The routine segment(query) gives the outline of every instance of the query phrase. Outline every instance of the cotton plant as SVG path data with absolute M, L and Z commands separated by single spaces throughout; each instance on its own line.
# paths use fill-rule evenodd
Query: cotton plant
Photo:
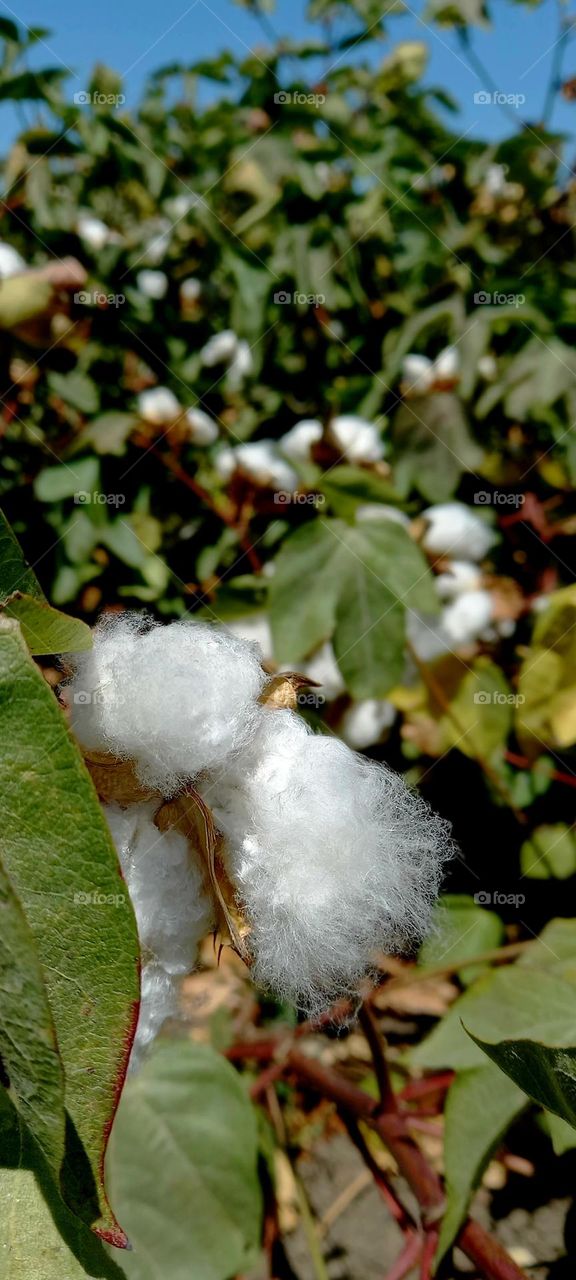
M 401 380 L 401 390 L 405 398 L 427 394 L 435 390 L 451 389 L 457 385 L 460 378 L 461 366 L 460 356 L 457 347 L 449 346 L 442 350 L 433 361 L 424 355 L 412 353 L 407 354 L 402 361 Z
M 211 623 L 184 620 L 161 626 L 139 614 L 106 615 L 96 629 L 93 649 L 81 655 L 65 692 L 74 732 L 91 768 L 135 909 L 143 956 L 142 1003 L 132 1063 L 135 1067 L 167 1016 L 176 1013 L 181 976 L 195 967 L 200 940 L 222 921 L 263 987 L 315 1015 L 343 996 L 353 996 L 363 975 L 372 972 L 378 952 L 412 949 L 428 930 L 445 860 L 452 853 L 448 826 L 388 768 L 359 756 L 338 738 L 314 733 L 287 703 L 297 686 L 296 676 L 270 677 L 263 668 L 259 646 Z
M 94 253 L 98 253 L 115 239 L 112 229 L 101 219 L 92 214 L 82 212 L 77 219 L 76 228 L 77 233 L 84 246 Z
M 253 371 L 254 363 L 250 345 L 245 339 L 240 339 L 233 330 L 229 329 L 220 332 L 212 336 L 200 351 L 201 363 L 208 368 L 213 368 L 219 365 L 225 365 L 229 389 L 233 391 L 239 390 L 245 380 Z
M 136 278 L 136 284 L 138 291 L 148 298 L 153 301 L 160 301 L 166 296 L 169 285 L 168 277 L 164 271 L 146 268 L 137 273 Z

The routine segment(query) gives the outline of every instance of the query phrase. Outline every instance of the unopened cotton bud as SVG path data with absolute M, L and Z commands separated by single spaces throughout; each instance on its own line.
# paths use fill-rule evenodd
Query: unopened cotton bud
M 6 242 L 0 242 L 0 278 L 5 279 L 21 273 L 26 270 L 26 264 L 20 253 L 11 245 Z
M 104 248 L 111 238 L 111 231 L 107 224 L 95 216 L 86 214 L 82 214 L 78 217 L 76 228 L 78 234 L 83 243 L 94 252 L 98 252 Z
M 452 645 L 457 647 L 475 643 L 489 624 L 492 616 L 493 606 L 492 598 L 489 592 L 484 590 L 475 590 L 462 593 L 456 600 L 444 609 L 442 616 L 442 625 Z
M 237 446 L 234 451 L 237 465 L 242 472 L 258 486 L 273 488 L 282 491 L 292 492 L 297 488 L 298 482 L 297 474 L 287 461 L 278 452 L 276 442 L 269 439 L 251 441 Z
M 425 394 L 431 390 L 434 380 L 434 375 L 432 363 L 428 357 L 410 352 L 402 361 L 402 380 L 405 385 L 405 391 L 417 394 Z
M 238 339 L 233 330 L 224 330 L 210 338 L 201 350 L 200 355 L 203 364 L 208 367 L 212 367 L 219 363 L 231 361 L 237 353 Z
M 206 413 L 202 410 L 197 408 L 189 408 L 185 415 L 186 435 L 189 440 L 196 445 L 205 446 L 212 444 L 218 438 L 219 430 L 217 423 Z
M 278 446 L 281 452 L 292 462 L 307 462 L 311 460 L 313 446 L 319 442 L 323 434 L 322 423 L 314 419 L 306 419 L 297 423 L 278 440 Z
M 161 426 L 171 422 L 181 414 L 181 407 L 175 395 L 169 388 L 159 386 L 142 391 L 138 396 L 137 404 L 139 416 L 148 424 Z
M 367 699 L 352 705 L 345 713 L 339 728 L 340 734 L 349 747 L 362 751 L 377 743 L 386 729 L 390 728 L 396 718 L 397 712 L 393 704 L 385 700 L 373 699 Z
M 167 292 L 169 283 L 168 278 L 164 272 L 157 270 L 145 269 L 137 273 L 136 280 L 136 284 L 139 291 L 145 296 L 152 300 L 160 300 L 164 298 Z
M 372 968 L 377 952 L 410 948 L 426 933 L 449 845 L 447 825 L 431 813 L 424 801 L 408 791 L 402 778 L 383 766 L 365 760 L 336 739 L 312 733 L 292 711 L 265 711 L 258 733 L 240 767 L 231 770 L 208 797 L 226 841 L 228 866 L 252 927 L 250 941 L 256 980 L 305 1010 L 317 1013 L 345 994 L 352 994 L 360 978 Z
M 436 587 L 441 600 L 449 601 L 454 599 L 463 592 L 476 590 L 481 585 L 481 574 L 476 564 L 466 561 L 451 561 L 446 570 L 436 577 Z
M 383 446 L 378 429 L 374 424 L 354 415 L 341 415 L 334 418 L 330 424 L 330 435 L 335 445 L 344 456 L 351 462 L 374 462 L 380 460 L 383 456 Z
M 476 561 L 482 560 L 495 541 L 495 534 L 492 528 L 469 508 L 458 502 L 449 502 L 428 508 L 423 514 L 427 522 L 427 528 L 422 540 L 424 548 L 431 554 L 440 556 L 447 555 L 461 556 Z
M 217 768 L 244 748 L 255 729 L 261 709 L 258 700 L 266 679 L 257 648 L 206 622 L 182 620 L 164 626 L 151 624 L 139 614 L 105 615 L 95 631 L 93 649 L 77 657 L 76 671 L 68 691 L 73 729 L 82 745 L 133 761 L 140 781 L 168 796 L 191 782 L 202 770 Z

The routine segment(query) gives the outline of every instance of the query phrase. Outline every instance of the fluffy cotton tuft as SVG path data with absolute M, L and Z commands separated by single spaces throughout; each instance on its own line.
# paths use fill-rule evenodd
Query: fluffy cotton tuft
M 313 446 L 321 440 L 323 433 L 323 427 L 320 421 L 313 419 L 304 419 L 295 424 L 289 431 L 282 436 L 278 442 L 279 449 L 290 461 L 303 463 L 311 460 Z
M 378 428 L 372 423 L 367 421 L 356 415 L 341 415 L 334 418 L 330 425 L 330 435 L 335 445 L 350 462 L 372 462 L 379 461 L 383 456 L 383 447 Z
M 286 491 L 292 492 L 297 488 L 298 482 L 297 474 L 287 461 L 279 454 L 275 441 L 268 439 L 239 444 L 234 450 L 237 465 L 255 484 Z
M 154 805 L 145 803 L 123 809 L 116 805 L 106 806 L 104 812 L 117 850 L 136 918 L 143 959 L 140 1014 L 130 1064 L 132 1070 L 138 1066 L 146 1050 L 167 1018 L 178 1012 L 180 979 L 195 967 L 200 943 L 214 926 L 215 921 L 212 901 L 206 892 L 203 872 L 185 837 L 176 831 L 161 833 L 153 823 Z
M 136 284 L 139 291 L 145 296 L 152 300 L 160 300 L 164 298 L 168 290 L 169 283 L 167 275 L 163 271 L 150 269 L 143 269 L 136 275 Z
M 427 522 L 427 528 L 423 538 L 423 546 L 430 554 L 440 556 L 447 555 L 481 561 L 495 542 L 495 533 L 491 526 L 484 521 L 469 508 L 459 502 L 449 502 L 428 508 L 423 514 Z
M 377 699 L 366 699 L 354 704 L 348 708 L 343 717 L 340 726 L 340 734 L 349 747 L 362 751 L 377 743 L 386 729 L 390 728 L 396 719 L 397 711 L 390 701 Z
M 26 264 L 23 258 L 16 248 L 4 241 L 0 241 L 0 278 L 5 279 L 21 273 L 26 270 Z
M 202 363 L 207 367 L 213 367 L 217 364 L 233 360 L 237 352 L 239 340 L 233 330 L 222 330 L 210 338 L 200 352 Z
M 96 252 L 98 252 L 103 249 L 112 237 L 111 229 L 100 219 L 95 216 L 88 214 L 81 214 L 77 221 L 77 233 L 85 246 Z
M 491 594 L 485 590 L 465 591 L 452 603 L 445 608 L 442 614 L 442 625 L 452 645 L 456 647 L 475 643 L 489 625 L 492 617 L 493 605 Z
M 450 563 L 445 571 L 436 577 L 436 586 L 440 599 L 450 601 L 455 599 L 464 592 L 476 590 L 481 585 L 481 573 L 476 564 L 466 561 L 459 561 L 455 560 Z
M 193 443 L 200 446 L 206 446 L 215 442 L 219 434 L 218 426 L 214 419 L 201 409 L 195 408 L 189 408 L 185 415 L 185 426 L 188 439 Z
M 314 735 L 292 711 L 265 711 L 257 737 L 241 766 L 204 793 L 227 840 L 229 869 L 252 926 L 250 938 L 256 980 L 302 1008 L 315 1014 L 355 988 L 360 978 L 371 969 L 376 952 L 411 948 L 426 932 L 449 845 L 447 825 L 431 813 L 424 801 L 409 792 L 400 776 L 351 752 L 340 740 Z
M 93 649 L 78 656 L 76 671 L 68 693 L 75 735 L 87 749 L 105 750 L 121 758 L 133 760 L 141 782 L 170 796 L 205 770 L 221 767 L 248 743 L 262 711 L 258 699 L 266 680 L 257 647 L 205 622 L 181 620 L 164 626 L 150 623 L 138 613 L 106 616 L 95 631 Z
M 138 396 L 138 412 L 142 420 L 152 425 L 165 425 L 173 421 L 181 412 L 181 407 L 175 395 L 168 387 L 158 386 L 142 391 Z

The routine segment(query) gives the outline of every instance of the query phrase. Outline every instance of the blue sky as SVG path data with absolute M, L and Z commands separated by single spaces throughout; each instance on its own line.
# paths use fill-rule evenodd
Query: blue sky
M 31 65 L 67 66 L 74 74 L 69 79 L 69 94 L 84 88 L 95 60 L 106 62 L 125 76 L 128 104 L 135 102 L 148 72 L 175 60 L 191 62 L 228 48 L 238 53 L 266 43 L 255 17 L 229 0 L 115 0 L 99 0 L 95 5 L 59 0 L 14 0 L 16 8 L 0 3 L 0 13 L 27 25 L 50 26 L 52 34 L 31 55 Z M 475 32 L 473 42 L 501 93 L 525 96 L 521 112 L 530 123 L 540 119 L 557 33 L 555 0 L 545 0 L 536 8 L 509 0 L 491 0 L 495 23 L 490 31 Z M 384 57 L 399 40 L 423 40 L 430 50 L 425 82 L 449 90 L 460 104 L 462 129 L 470 128 L 471 137 L 497 139 L 506 136 L 512 128 L 495 104 L 474 104 L 474 93 L 483 87 L 464 62 L 455 36 L 448 30 L 425 25 L 421 18 L 423 0 L 408 0 L 406 13 L 387 20 L 387 40 L 371 46 L 370 59 Z M 272 20 L 278 32 L 298 39 L 311 30 L 305 19 L 306 0 L 278 0 Z M 576 106 L 561 101 L 555 113 L 553 125 L 573 139 L 576 125 Z M 0 106 L 0 147 L 3 151 L 19 128 L 12 106 Z M 568 48 L 564 76 L 576 75 L 576 38 Z M 344 57 L 367 57 L 363 47 Z M 572 161 L 573 151 L 569 141 L 567 157 Z

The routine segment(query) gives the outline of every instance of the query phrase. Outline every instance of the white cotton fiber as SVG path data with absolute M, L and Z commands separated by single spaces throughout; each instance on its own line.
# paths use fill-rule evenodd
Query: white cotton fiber
M 152 961 L 142 966 L 140 1011 L 129 1063 L 129 1071 L 133 1072 L 138 1069 L 148 1049 L 158 1034 L 166 1020 L 177 1015 L 179 1007 L 180 989 L 180 982 L 178 978 L 170 974 L 158 963 Z
M 151 623 L 140 614 L 105 615 L 95 631 L 93 649 L 78 656 L 75 674 L 67 692 L 74 733 L 85 748 L 105 751 L 134 762 L 140 781 L 168 796 L 175 793 L 204 770 L 222 767 L 248 743 L 262 711 L 258 699 L 266 680 L 258 647 L 206 622 L 182 620 L 164 626 Z
M 379 742 L 385 730 L 392 726 L 397 716 L 397 711 L 393 704 L 387 700 L 373 699 L 366 699 L 351 705 L 345 712 L 339 727 L 340 735 L 350 748 L 362 751 Z
M 410 793 L 401 778 L 384 767 L 359 757 L 335 738 L 314 735 L 293 712 L 267 710 L 252 747 L 228 776 L 203 791 L 227 840 L 228 867 L 252 927 L 250 944 L 254 957 L 254 978 L 279 996 L 315 1013 L 329 1006 L 333 1000 L 353 992 L 359 979 L 370 969 L 376 952 L 411 948 L 429 927 L 431 907 L 438 892 L 442 864 L 450 849 L 446 823 L 432 814 L 423 800 Z
M 450 641 L 451 645 L 456 647 L 475 643 L 489 625 L 492 617 L 493 605 L 491 594 L 485 590 L 475 590 L 464 592 L 442 611 L 442 625 Z
M 422 541 L 425 548 L 431 555 L 459 557 L 475 561 L 482 560 L 496 539 L 495 531 L 489 524 L 461 502 L 449 502 L 428 508 L 423 514 L 427 522 L 427 528 Z

